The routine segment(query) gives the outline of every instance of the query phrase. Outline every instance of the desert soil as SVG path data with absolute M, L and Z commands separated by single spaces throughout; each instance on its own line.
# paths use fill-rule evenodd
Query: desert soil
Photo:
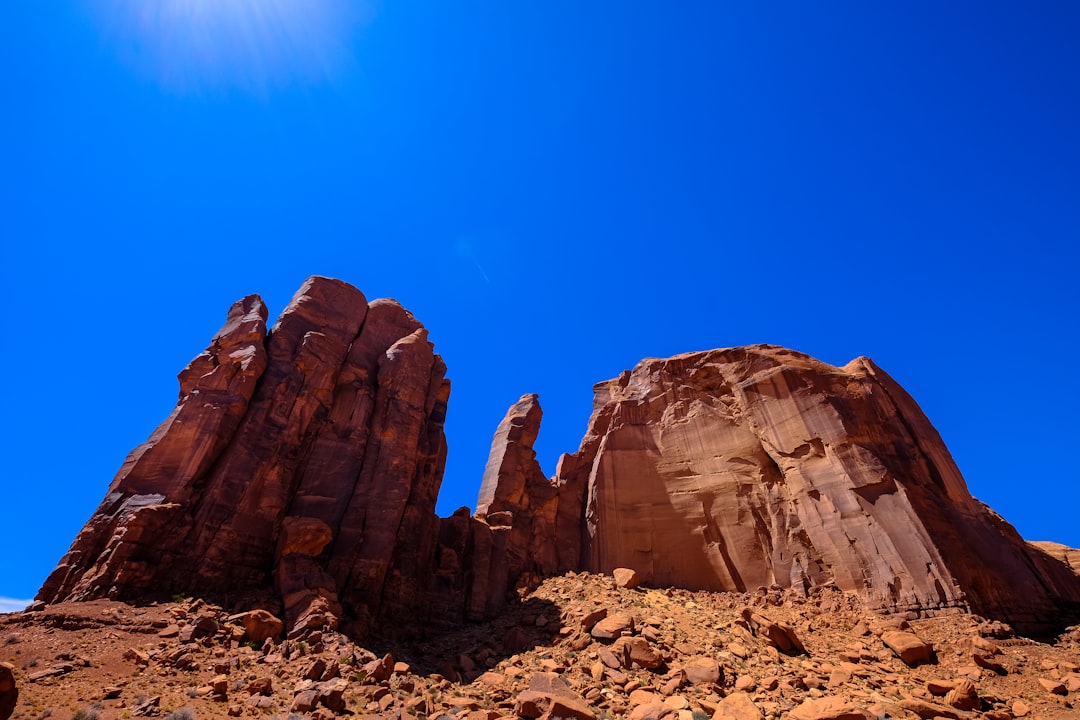
M 550 579 L 492 621 L 420 640 L 357 644 L 330 628 L 295 640 L 252 642 L 227 612 L 196 599 L 142 606 L 106 601 L 58 604 L 39 611 L 0 615 L 0 660 L 12 665 L 20 693 L 13 719 L 100 720 L 147 716 L 181 720 L 196 718 L 316 718 L 377 715 L 402 720 L 448 717 L 466 720 L 524 717 L 646 720 L 892 718 L 1080 718 L 1080 630 L 1075 628 L 1052 640 L 1016 637 L 1007 626 L 960 612 L 922 619 L 879 616 L 863 609 L 854 597 L 826 588 L 807 597 L 777 591 L 742 594 L 622 587 L 611 576 L 572 574 Z

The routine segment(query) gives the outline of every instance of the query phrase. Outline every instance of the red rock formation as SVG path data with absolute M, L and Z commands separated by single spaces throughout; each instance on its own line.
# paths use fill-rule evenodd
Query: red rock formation
M 488 588 L 484 598 L 475 597 L 473 608 L 479 609 L 482 601 L 489 611 L 502 605 L 506 594 L 517 584 L 535 586 L 544 578 L 565 570 L 558 565 L 553 539 L 557 536 L 557 489 L 542 472 L 533 447 L 539 431 L 542 413 L 537 395 L 526 395 L 512 406 L 496 431 L 482 481 L 475 517 L 497 533 L 504 527 L 505 539 L 493 545 L 502 549 L 493 556 L 489 571 Z
M 580 451 L 562 459 L 556 480 L 561 495 L 584 493 L 584 507 L 559 506 L 559 511 L 583 511 L 582 569 L 607 572 L 621 566 L 636 568 L 645 583 L 700 589 L 745 591 L 774 585 L 808 589 L 828 582 L 860 595 L 870 607 L 892 611 L 964 607 L 1027 627 L 1057 620 L 1063 603 L 1080 603 L 1080 586 L 1067 567 L 1045 555 L 1038 558 L 1010 525 L 973 498 L 936 430 L 903 388 L 865 357 L 838 369 L 790 350 L 769 346 L 753 346 L 646 360 L 617 379 L 597 385 L 593 417 Z
M 562 487 L 544 475 L 533 450 L 543 413 L 536 395 L 525 395 L 509 409 L 496 431 L 482 481 L 475 516 L 470 517 L 465 507 L 442 522 L 434 595 L 446 618 L 481 619 L 492 615 L 517 593 L 536 587 L 544 578 L 579 569 L 583 493 Z
M 266 310 L 257 295 L 238 302 L 209 348 L 180 373 L 181 395 L 175 412 L 126 460 L 103 502 L 37 596 L 48 603 L 99 597 L 127 598 L 179 592 L 235 597 L 276 588 L 289 621 L 294 624 L 309 607 L 345 616 L 364 632 L 374 618 L 421 610 L 427 594 L 418 590 L 432 565 L 439 523 L 434 510 L 445 454 L 443 424 L 449 391 L 444 364 L 434 352 L 420 323 L 393 300 L 367 302 L 361 292 L 343 282 L 313 276 L 301 288 L 268 334 L 265 328 Z
M 1042 552 L 1056 560 L 1064 563 L 1070 567 L 1074 573 L 1080 575 L 1080 549 L 1072 548 L 1059 543 L 1044 541 L 1030 541 L 1029 544 L 1035 547 L 1041 553 L 1036 553 L 1037 558 Z
M 446 454 L 443 426 L 449 392 L 445 366 L 418 321 L 393 300 L 366 301 L 360 291 L 338 280 L 309 278 L 268 332 L 265 307 L 256 295 L 237 302 L 210 346 L 180 373 L 180 401 L 165 422 L 123 463 L 104 500 L 38 594 L 39 600 L 125 599 L 191 593 L 233 601 L 249 596 L 276 595 L 292 636 L 345 619 L 361 635 L 380 620 L 395 632 L 489 617 L 519 590 L 566 571 L 633 569 L 647 585 L 748 592 L 769 585 L 804 591 L 829 583 L 859 595 L 872 608 L 894 611 L 964 607 L 1026 627 L 1061 621 L 1061 610 L 1080 607 L 1080 581 L 1054 548 L 1039 551 L 971 495 L 941 439 L 912 399 L 874 363 L 862 357 L 839 369 L 780 347 L 754 346 L 651 359 L 597 387 L 590 427 L 577 453 L 562 456 L 554 479 L 544 477 L 533 450 L 542 414 L 536 395 L 524 395 L 509 411 L 495 433 L 474 516 L 464 509 L 441 521 L 434 512 Z
M 38 593 L 38 598 L 50 602 L 118 595 L 127 587 L 149 588 L 155 571 L 151 561 L 163 526 L 197 499 L 195 483 L 202 479 L 230 441 L 243 417 L 267 362 L 265 343 L 267 310 L 256 294 L 234 303 L 222 328 L 214 337 L 210 346 L 179 373 L 180 399 L 175 409 L 144 443 L 128 456 L 111 484 L 106 497 Z
M 12 714 L 18 702 L 19 693 L 14 676 L 14 667 L 6 662 L 0 662 L 0 720 L 7 720 Z

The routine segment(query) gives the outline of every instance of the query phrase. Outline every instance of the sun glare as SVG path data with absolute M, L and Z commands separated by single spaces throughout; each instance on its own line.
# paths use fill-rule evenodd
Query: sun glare
M 100 0 L 97 4 L 108 34 L 126 62 L 170 88 L 178 90 L 228 86 L 260 92 L 281 84 L 330 82 L 349 65 L 348 43 L 356 29 L 369 19 L 370 6 L 363 1 L 335 0 Z

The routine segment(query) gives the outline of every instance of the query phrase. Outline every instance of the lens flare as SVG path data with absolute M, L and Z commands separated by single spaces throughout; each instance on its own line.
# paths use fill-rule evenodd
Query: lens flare
M 110 44 L 116 47 L 124 62 L 174 91 L 218 87 L 237 87 L 256 92 L 296 83 L 310 84 L 332 82 L 351 62 L 349 45 L 355 33 L 372 18 L 372 6 L 360 0 L 97 0 L 96 7 Z

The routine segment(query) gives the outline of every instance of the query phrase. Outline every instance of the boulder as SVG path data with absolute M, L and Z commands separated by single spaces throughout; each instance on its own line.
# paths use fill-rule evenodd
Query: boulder
M 790 715 L 793 720 L 870 720 L 872 715 L 858 707 L 845 698 L 839 697 L 825 697 L 805 700 L 791 711 Z
M 913 633 L 904 631 L 889 631 L 882 634 L 881 638 L 882 642 L 908 665 L 912 667 L 933 661 L 934 653 L 933 647 L 921 639 Z
M 578 695 L 559 674 L 551 672 L 538 672 L 531 676 L 528 689 L 518 694 L 515 704 L 515 715 L 526 718 L 543 718 L 549 720 L 560 718 L 579 720 L 595 720 L 596 714 L 584 699 Z
M 945 704 L 957 709 L 970 711 L 980 709 L 981 703 L 976 687 L 972 681 L 966 678 L 959 678 L 955 683 L 953 688 L 945 695 Z
M 14 670 L 14 666 L 6 662 L 0 662 L 0 720 L 7 720 L 13 713 L 18 701 L 19 691 L 15 681 Z
M 381 658 L 367 663 L 363 666 L 362 670 L 368 680 L 372 682 L 382 682 L 388 680 L 392 675 L 394 671 L 395 662 L 392 655 L 388 653 Z
M 805 647 L 791 626 L 775 621 L 762 614 L 746 608 L 742 613 L 744 619 L 755 634 L 761 637 L 782 652 L 789 653 L 796 653 L 805 652 Z
M 600 639 L 612 639 L 617 638 L 626 633 L 633 632 L 634 626 L 634 622 L 632 617 L 623 613 L 612 613 L 594 624 L 590 631 L 591 636 Z
M 1038 682 L 1040 685 L 1046 692 L 1058 695 L 1067 695 L 1068 693 L 1067 689 L 1064 683 L 1059 680 L 1046 678 L 1039 678 Z
M 306 713 L 312 711 L 317 707 L 319 695 L 319 691 L 315 689 L 309 689 L 297 693 L 294 697 L 290 707 L 290 712 L 295 713 Z
M 712 716 L 712 720 L 762 720 L 764 715 L 746 692 L 733 692 L 719 701 L 716 710 Z
M 234 615 L 229 617 L 229 622 L 236 623 L 244 628 L 243 638 L 247 641 L 262 645 L 265 640 L 280 637 L 284 630 L 284 625 L 282 621 L 268 611 L 261 609 L 257 609 Z
M 935 703 L 918 698 L 902 698 L 899 703 L 900 707 L 907 711 L 927 720 L 945 718 L 954 720 L 960 717 L 957 712 L 951 708 Z
M 722 681 L 723 677 L 722 669 L 716 659 L 711 657 L 700 656 L 691 658 L 682 665 L 682 669 L 688 682 L 694 685 L 717 685 Z
M 665 663 L 662 654 L 652 647 L 644 637 L 622 637 L 616 640 L 611 647 L 611 652 L 622 659 L 622 664 L 625 669 L 637 668 L 650 669 L 657 669 Z

